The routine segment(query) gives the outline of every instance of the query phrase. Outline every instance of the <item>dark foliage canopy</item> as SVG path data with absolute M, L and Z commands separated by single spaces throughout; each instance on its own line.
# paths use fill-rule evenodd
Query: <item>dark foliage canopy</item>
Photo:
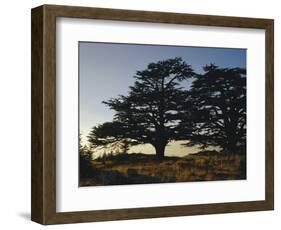
M 218 146 L 230 152 L 239 151 L 245 147 L 246 143 L 246 70 L 239 68 L 220 68 L 212 64 L 204 67 L 205 73 L 197 76 L 193 83 L 189 94 L 186 100 L 186 104 L 189 104 L 188 109 L 186 109 L 185 117 L 182 121 L 180 126 L 183 130 L 189 130 L 186 134 L 186 138 L 190 141 L 187 145 L 199 145 L 203 148 L 210 146 Z M 194 130 L 190 134 L 190 129 Z
M 103 102 L 111 109 L 115 111 L 113 122 L 107 122 L 94 127 L 88 136 L 88 140 L 93 148 L 101 148 L 105 147 L 118 148 L 125 152 L 133 145 L 149 143 L 155 147 L 157 157 L 160 158 L 164 157 L 165 147 L 170 141 L 179 140 L 185 140 L 188 146 L 198 145 L 204 148 L 211 146 L 218 146 L 229 152 L 240 151 L 245 148 L 246 142 L 246 73 L 245 69 L 237 68 L 220 68 L 212 64 L 205 66 L 203 74 L 196 74 L 190 66 L 180 58 L 169 59 L 149 64 L 145 70 L 136 72 L 134 85 L 129 87 L 128 95 L 122 95 Z M 191 87 L 183 87 L 187 79 L 191 79 L 192 83 Z
M 165 147 L 169 141 L 178 139 L 178 125 L 182 115 L 179 111 L 180 105 L 184 100 L 186 92 L 180 85 L 182 81 L 195 76 L 192 68 L 180 58 L 174 58 L 154 63 L 150 63 L 146 69 L 142 71 L 138 71 L 134 77 L 136 80 L 133 86 L 131 86 L 128 95 L 122 95 L 116 98 L 103 102 L 116 112 L 113 122 L 94 127 L 89 137 L 89 142 L 96 145 L 104 142 L 126 140 L 128 144 L 143 143 L 150 143 L 155 147 L 157 156 L 162 157 L 164 156 Z

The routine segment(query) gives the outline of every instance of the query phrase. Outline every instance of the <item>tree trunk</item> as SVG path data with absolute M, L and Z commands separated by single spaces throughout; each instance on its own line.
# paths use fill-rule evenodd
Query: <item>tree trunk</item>
M 227 143 L 228 141 L 226 148 L 229 154 L 236 154 L 237 152 L 237 137 L 236 133 L 232 130 L 231 130 L 226 133 L 227 135 Z
M 156 151 L 156 155 L 157 159 L 162 159 L 164 158 L 165 148 L 166 147 L 166 143 L 158 143 L 158 144 L 154 146 Z
M 165 152 L 165 148 L 168 142 L 167 136 L 165 131 L 164 122 L 161 126 L 157 127 L 155 135 L 155 139 L 154 146 L 156 151 L 156 155 L 157 159 L 163 159 L 164 157 Z

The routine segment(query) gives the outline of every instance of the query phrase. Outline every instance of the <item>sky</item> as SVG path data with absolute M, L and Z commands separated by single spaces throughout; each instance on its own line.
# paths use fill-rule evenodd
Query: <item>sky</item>
M 86 137 L 92 127 L 113 119 L 114 112 L 101 102 L 121 95 L 127 95 L 129 86 L 133 85 L 134 81 L 133 77 L 137 70 L 144 70 L 149 63 L 176 57 L 181 57 L 186 63 L 191 65 L 195 72 L 199 73 L 203 72 L 202 67 L 208 64 L 213 63 L 220 67 L 237 67 L 246 68 L 246 49 L 226 48 L 192 47 L 184 46 L 143 45 L 139 44 L 128 44 L 85 42 L 79 42 L 79 127 L 83 142 L 86 143 Z M 191 153 L 198 152 L 197 148 L 192 148 L 182 147 L 179 142 L 173 142 L 167 148 L 165 154 L 182 156 Z M 130 152 L 154 153 L 153 147 L 148 144 L 132 148 Z M 191 82 L 187 82 L 182 86 L 188 88 Z

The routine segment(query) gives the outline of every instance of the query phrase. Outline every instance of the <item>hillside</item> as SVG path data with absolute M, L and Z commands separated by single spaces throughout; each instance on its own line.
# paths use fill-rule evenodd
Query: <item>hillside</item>
M 229 156 L 210 152 L 204 152 L 204 153 L 189 155 L 181 158 L 177 157 L 166 157 L 160 161 L 156 159 L 154 155 L 138 154 L 124 154 L 101 157 L 95 160 L 92 160 L 87 175 L 80 175 L 80 186 L 116 185 L 127 184 L 138 184 L 157 183 L 180 182 L 202 181 L 225 180 L 229 180 L 246 179 L 246 161 L 245 157 L 237 154 Z

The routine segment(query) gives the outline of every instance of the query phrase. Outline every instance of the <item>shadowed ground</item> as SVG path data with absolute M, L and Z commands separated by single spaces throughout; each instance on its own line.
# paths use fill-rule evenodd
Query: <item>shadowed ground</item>
M 123 154 L 101 157 L 95 160 L 90 161 L 87 167 L 87 171 L 82 174 L 80 170 L 80 179 L 79 186 L 86 186 L 112 185 L 133 184 L 163 183 L 176 182 L 206 181 L 227 180 L 233 180 L 246 179 L 246 160 L 245 155 L 241 155 L 237 154 L 227 155 L 213 151 L 207 151 L 196 154 L 192 154 L 182 158 L 176 157 L 166 157 L 161 160 L 157 160 L 154 155 L 138 154 Z

